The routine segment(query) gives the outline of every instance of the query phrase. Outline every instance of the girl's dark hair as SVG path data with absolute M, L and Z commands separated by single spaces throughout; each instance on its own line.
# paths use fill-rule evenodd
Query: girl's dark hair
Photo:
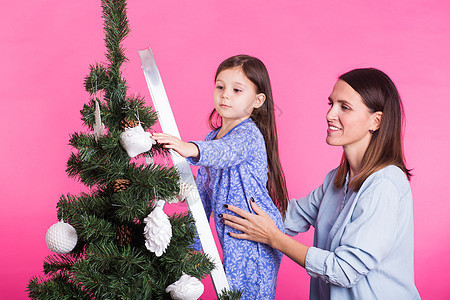
M 409 181 L 412 175 L 405 165 L 404 158 L 402 140 L 402 123 L 404 120 L 404 112 L 402 102 L 397 89 L 395 85 L 389 77 L 383 72 L 374 68 L 364 68 L 350 71 L 340 76 L 339 79 L 344 81 L 352 87 L 361 97 L 365 105 L 373 112 L 382 112 L 381 124 L 378 130 L 374 131 L 366 151 L 363 157 L 361 170 L 351 182 L 350 187 L 357 192 L 367 177 L 375 172 L 389 165 L 394 165 L 400 168 L 406 175 Z M 341 161 L 334 184 L 339 188 L 344 186 L 347 172 L 349 171 L 349 164 L 344 154 Z
M 241 68 L 246 76 L 256 87 L 256 94 L 264 93 L 266 97 L 264 104 L 260 107 L 253 110 L 251 118 L 261 132 L 264 137 L 268 161 L 268 178 L 267 187 L 270 196 L 275 204 L 283 215 L 287 209 L 288 197 L 284 173 L 279 159 L 278 142 L 275 118 L 274 109 L 274 104 L 269 76 L 266 68 L 262 61 L 254 57 L 246 55 L 237 55 L 227 59 L 220 64 L 216 72 L 215 81 L 219 73 L 225 70 L 233 68 Z M 209 119 L 209 124 L 212 129 L 217 131 L 221 126 L 221 118 L 215 109 L 211 113 Z

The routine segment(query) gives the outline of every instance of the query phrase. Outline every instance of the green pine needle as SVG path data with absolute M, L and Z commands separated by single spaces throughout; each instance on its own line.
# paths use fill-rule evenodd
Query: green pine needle
M 241 299 L 243 292 L 242 290 L 229 290 L 223 289 L 225 290 L 222 290 L 218 297 L 218 300 L 236 300 Z

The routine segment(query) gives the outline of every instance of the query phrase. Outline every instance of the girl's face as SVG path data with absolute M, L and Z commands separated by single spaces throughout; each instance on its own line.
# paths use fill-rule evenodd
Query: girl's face
M 226 69 L 220 72 L 216 78 L 213 99 L 214 97 L 214 106 L 216 110 L 222 118 L 222 124 L 232 124 L 237 125 L 242 121 L 250 117 L 254 108 L 258 108 L 264 103 L 265 97 L 264 93 L 256 94 L 256 87 L 246 76 L 240 67 L 235 67 L 237 68 Z
M 368 147 L 372 135 L 368 130 L 377 130 L 381 121 L 381 112 L 372 113 L 364 103 L 360 95 L 348 84 L 344 81 L 338 79 L 329 98 L 330 108 L 326 116 L 328 126 L 326 142 L 330 145 L 339 146 L 343 146 L 345 152 L 350 151 L 356 154 L 363 155 Z

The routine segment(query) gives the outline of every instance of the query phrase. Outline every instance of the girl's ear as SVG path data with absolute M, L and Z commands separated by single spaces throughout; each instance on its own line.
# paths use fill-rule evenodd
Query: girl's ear
M 375 131 L 379 129 L 381 125 L 382 119 L 382 115 L 384 114 L 380 111 L 378 111 L 373 114 L 374 119 L 373 120 L 373 126 L 372 130 Z
M 264 103 L 266 99 L 266 95 L 264 93 L 260 93 L 256 95 L 256 99 L 254 104 L 253 106 L 254 108 L 258 108 L 262 106 Z

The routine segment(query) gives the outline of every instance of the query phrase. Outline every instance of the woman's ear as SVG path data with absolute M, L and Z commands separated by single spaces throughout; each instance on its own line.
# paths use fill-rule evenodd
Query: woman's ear
M 256 100 L 253 106 L 254 108 L 258 108 L 262 106 L 264 103 L 266 99 L 266 95 L 264 93 L 260 93 L 256 95 Z
M 373 126 L 372 130 L 375 131 L 379 129 L 381 125 L 382 119 L 382 115 L 384 114 L 380 111 L 378 111 L 373 114 Z

